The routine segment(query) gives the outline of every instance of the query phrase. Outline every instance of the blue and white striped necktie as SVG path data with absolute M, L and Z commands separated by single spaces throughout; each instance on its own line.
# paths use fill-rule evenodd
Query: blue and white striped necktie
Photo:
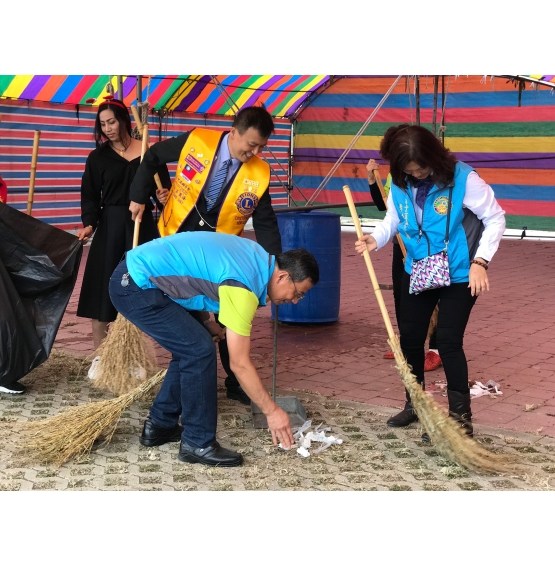
M 230 157 L 228 160 L 224 161 L 221 167 L 217 172 L 212 180 L 211 184 L 205 194 L 205 197 L 207 205 L 207 211 L 209 211 L 214 205 L 218 198 L 222 188 L 224 186 L 229 169 L 230 164 L 232 163 L 232 159 Z

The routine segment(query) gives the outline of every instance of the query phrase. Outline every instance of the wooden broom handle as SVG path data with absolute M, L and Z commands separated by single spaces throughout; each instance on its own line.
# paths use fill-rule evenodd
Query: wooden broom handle
M 29 190 L 28 194 L 27 213 L 29 215 L 31 215 L 32 208 L 34 197 L 34 191 L 36 175 L 36 171 L 38 152 L 39 143 L 41 131 L 35 129 L 33 145 L 31 165 L 30 178 Z
M 131 105 L 132 112 L 136 123 L 138 128 L 142 131 L 143 129 L 143 125 L 139 115 L 137 107 L 135 105 Z M 158 189 L 163 189 L 160 178 L 158 173 L 157 172 L 154 176 L 155 182 Z
M 379 169 L 374 170 L 376 181 L 378 186 L 383 200 L 387 209 L 387 196 L 384 189 L 379 173 Z M 406 249 L 401 237 L 398 233 L 397 235 L 397 239 L 403 255 L 403 259 L 407 258 L 406 257 Z
M 363 254 L 373 287 L 380 309 L 388 334 L 390 340 L 394 338 L 395 334 L 391 322 L 378 282 L 375 272 L 372 265 L 369 252 L 366 249 Z M 355 226 L 358 239 L 360 239 L 363 235 L 363 234 L 356 208 L 348 185 L 344 185 L 343 190 L 345 194 L 348 206 Z

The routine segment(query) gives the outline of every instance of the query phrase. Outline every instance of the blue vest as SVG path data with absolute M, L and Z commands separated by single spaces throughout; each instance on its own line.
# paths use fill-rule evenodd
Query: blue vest
M 447 206 L 449 195 L 449 188 L 439 189 L 435 184 L 428 194 L 423 208 L 421 230 L 418 224 L 410 184 L 406 191 L 391 183 L 391 191 L 394 204 L 400 220 L 398 229 L 407 250 L 405 269 L 410 274 L 413 259 L 418 260 L 437 253 L 444 249 L 447 218 Z M 475 170 L 467 164 L 459 161 L 456 165 L 451 201 L 451 208 L 449 234 L 449 242 L 447 248 L 452 283 L 468 282 L 469 278 L 470 261 L 476 252 L 484 225 L 471 211 L 463 207 L 463 203 L 468 175 Z
M 270 255 L 257 243 L 248 239 L 228 234 L 199 231 L 180 233 L 151 241 L 129 251 L 126 256 L 129 273 L 137 285 L 143 289 L 158 287 L 173 300 L 188 310 L 194 310 L 216 312 L 220 311 L 218 290 L 220 285 L 241 287 L 253 292 L 257 297 L 261 306 L 266 305 L 267 289 L 275 264 L 275 257 Z

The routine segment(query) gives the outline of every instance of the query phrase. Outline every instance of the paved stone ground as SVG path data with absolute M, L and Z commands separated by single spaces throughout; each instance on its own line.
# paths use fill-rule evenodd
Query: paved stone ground
M 346 441 L 306 461 L 294 453 L 275 450 L 267 433 L 252 429 L 248 409 L 220 394 L 220 442 L 245 453 L 245 465 L 239 469 L 215 470 L 196 465 L 185 465 L 176 461 L 177 443 L 146 452 L 137 441 L 150 402 L 135 403 L 123 417 L 117 435 L 109 446 L 94 452 L 87 463 L 70 463 L 58 470 L 37 466 L 23 469 L 12 455 L 18 436 L 17 422 L 56 414 L 59 409 L 101 397 L 83 377 L 93 355 L 90 321 L 75 317 L 81 279 L 89 247 L 85 247 L 80 274 L 54 344 L 56 350 L 86 358 L 80 376 L 47 375 L 49 361 L 21 380 L 30 388 L 27 396 L 0 396 L 0 418 L 9 432 L 0 437 L 0 483 L 4 489 L 172 489 L 353 490 L 438 489 L 527 490 L 552 489 L 555 470 L 553 447 L 555 432 L 555 297 L 551 286 L 555 272 L 555 243 L 504 239 L 489 271 L 491 291 L 477 301 L 467 329 L 465 345 L 471 379 L 485 382 L 491 378 L 500 384 L 503 396 L 477 398 L 472 404 L 478 439 L 493 449 L 521 455 L 531 468 L 528 476 L 520 478 L 481 477 L 454 467 L 435 454 L 432 447 L 421 446 L 419 429 L 391 430 L 384 425 L 385 419 L 403 405 L 404 394 L 394 363 L 381 357 L 388 348 L 385 329 L 363 260 L 354 253 L 354 233 L 342 232 L 340 320 L 330 325 L 279 324 L 277 381 L 278 392 L 299 397 L 315 421 L 321 420 Z M 271 388 L 273 349 L 273 326 L 268 305 L 257 313 L 252 336 L 252 358 L 266 387 Z M 380 283 L 391 284 L 391 246 L 371 256 Z M 446 380 L 441 368 L 426 375 L 428 389 L 442 406 L 447 403 L 440 386 Z M 166 367 L 169 353 L 153 344 L 160 367 Z M 392 291 L 382 291 L 389 313 L 393 314 Z M 219 366 L 220 389 L 225 375 Z
M 477 301 L 470 318 L 465 337 L 465 350 L 468 361 L 470 379 L 484 383 L 491 379 L 500 384 L 503 395 L 493 398 L 485 396 L 472 401 L 473 418 L 478 424 L 555 437 L 555 294 L 551 286 L 555 276 L 555 242 L 516 240 L 503 240 L 488 272 L 491 290 Z M 391 408 L 403 407 L 404 392 L 392 361 L 382 359 L 383 353 L 389 350 L 385 328 L 364 262 L 354 251 L 355 233 L 342 231 L 341 290 L 339 320 L 331 324 L 320 325 L 279 323 L 277 385 L 287 389 L 306 390 L 340 400 L 361 402 Z M 79 355 L 92 356 L 93 350 L 90 321 L 75 316 L 81 279 L 89 248 L 85 247 L 79 278 L 59 330 L 54 347 Z M 271 387 L 272 366 L 267 361 L 273 357 L 273 324 L 268 306 L 258 311 L 253 329 L 251 352 L 266 386 Z M 391 284 L 391 245 L 371 256 L 379 283 Z M 428 389 L 437 391 L 437 385 L 446 382 L 442 367 L 426 375 Z M 382 291 L 383 296 L 393 321 L 393 299 L 391 291 Z M 168 353 L 157 347 L 158 361 L 162 368 L 169 362 Z M 447 401 L 439 393 L 436 398 L 441 404 Z M 225 375 L 221 366 L 219 372 L 222 382 Z M 245 232 L 248 237 L 253 238 L 253 232 Z
M 136 402 L 123 414 L 111 444 L 95 447 L 89 456 L 78 462 L 71 460 L 60 468 L 33 463 L 22 458 L 17 450 L 22 439 L 19 424 L 56 415 L 66 408 L 100 399 L 109 399 L 110 395 L 95 390 L 86 375 L 88 362 L 55 350 L 48 361 L 28 375 L 29 394 L 22 396 L 0 395 L 0 491 L 47 490 L 126 490 L 235 491 L 239 490 L 364 491 L 521 491 L 555 490 L 555 439 L 478 426 L 476 439 L 491 451 L 518 456 L 523 466 L 519 474 L 497 475 L 480 475 L 469 472 L 439 456 L 431 444 L 421 442 L 421 429 L 416 425 L 400 430 L 388 429 L 384 420 L 396 410 L 362 403 L 338 401 L 331 398 L 300 391 L 295 392 L 313 423 L 331 427 L 331 434 L 343 438 L 343 444 L 332 446 L 315 456 L 304 459 L 294 451 L 284 452 L 273 446 L 267 430 L 254 429 L 249 408 L 226 398 L 222 387 L 219 393 L 219 414 L 218 439 L 222 444 L 243 454 L 245 461 L 241 468 L 223 469 L 180 463 L 176 458 L 179 443 L 173 443 L 155 448 L 145 448 L 139 444 L 138 439 L 151 399 Z M 288 391 L 278 389 L 278 395 L 291 395 Z

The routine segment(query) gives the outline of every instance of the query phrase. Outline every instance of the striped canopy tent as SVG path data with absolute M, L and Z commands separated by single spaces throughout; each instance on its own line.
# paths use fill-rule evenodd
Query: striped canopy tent
M 468 163 L 492 186 L 498 199 L 506 212 L 508 228 L 555 231 L 555 102 L 553 76 L 481 76 L 443 76 L 443 98 L 440 85 L 437 100 L 436 125 L 445 124 L 444 143 L 459 159 Z M 420 76 L 418 92 L 415 88 L 415 77 L 402 77 L 337 170 L 322 188 L 322 182 L 394 82 L 396 76 L 333 77 L 330 85 L 299 112 L 296 118 L 293 157 L 293 199 L 301 203 L 304 197 L 313 202 L 335 204 L 344 203 L 343 184 L 349 184 L 356 202 L 370 200 L 365 165 L 371 157 L 383 164 L 380 170 L 384 182 L 389 169 L 388 164 L 380 159 L 379 146 L 384 133 L 389 127 L 403 122 L 416 123 L 418 109 L 421 125 L 433 130 L 434 105 L 434 76 Z M 384 215 L 373 207 L 360 209 L 362 215 L 381 219 Z
M 65 230 L 80 227 L 80 186 L 86 158 L 94 146 L 93 129 L 98 105 L 111 90 L 118 99 L 121 91 L 126 106 L 148 100 L 151 110 L 149 117 L 151 142 L 178 135 L 195 127 L 207 127 L 222 131 L 229 129 L 237 108 L 263 103 L 273 116 L 276 129 L 262 155 L 272 168 L 270 190 L 274 207 L 287 206 L 289 197 L 287 189 L 290 185 L 291 116 L 305 104 L 313 92 L 327 82 L 330 77 L 323 75 L 160 75 L 148 76 L 74 75 L 0 75 L 0 170 L 9 187 L 8 203 L 21 210 L 26 210 L 33 138 L 36 129 L 41 132 L 32 215 Z M 174 172 L 175 164 L 169 164 L 170 174 Z
M 263 103 L 273 117 L 289 117 L 305 102 L 308 96 L 330 78 L 325 75 L 156 75 L 139 77 L 141 102 L 148 100 L 151 109 L 158 111 L 233 116 L 238 108 Z M 115 98 L 122 99 L 128 107 L 137 102 L 137 89 L 138 77 L 134 75 L 123 76 L 107 75 L 0 75 L 0 98 L 77 105 L 98 106 L 109 92 L 110 84 Z M 96 99 L 93 103 L 87 103 L 88 99 Z

